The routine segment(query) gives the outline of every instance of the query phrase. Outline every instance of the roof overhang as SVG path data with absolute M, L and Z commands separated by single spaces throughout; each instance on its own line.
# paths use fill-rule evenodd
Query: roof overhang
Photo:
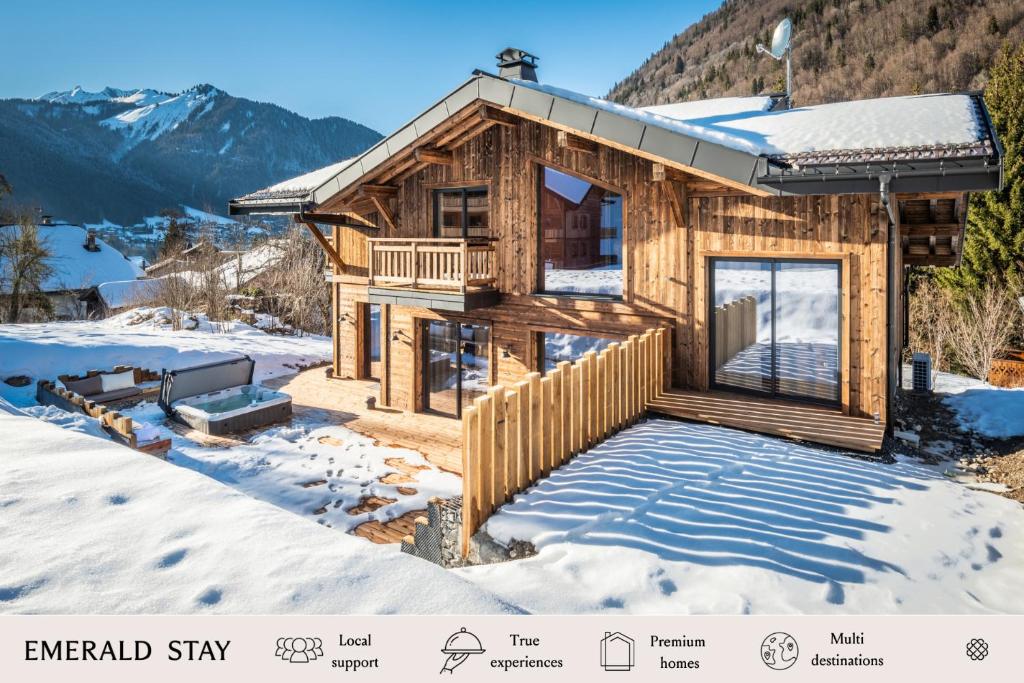
M 1002 184 L 1002 158 L 946 159 L 940 161 L 821 165 L 803 166 L 798 169 L 782 168 L 773 164 L 767 164 L 767 172 L 757 178 L 757 183 L 774 188 L 783 194 L 804 195 L 873 193 L 878 191 L 880 176 L 887 173 L 890 177 L 889 190 L 894 193 L 916 193 L 962 191 L 982 191 L 999 189 Z
M 256 200 L 234 199 L 229 202 L 229 215 L 233 216 L 258 215 L 289 215 L 306 212 L 314 206 L 310 201 L 301 199 L 291 200 Z

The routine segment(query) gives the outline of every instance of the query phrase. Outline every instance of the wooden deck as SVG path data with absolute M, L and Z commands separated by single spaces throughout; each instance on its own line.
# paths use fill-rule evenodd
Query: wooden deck
M 439 468 L 457 474 L 462 474 L 461 427 L 459 421 L 434 414 L 413 413 L 381 407 L 370 410 L 366 408 L 366 397 L 379 395 L 379 383 L 371 381 L 327 378 L 328 368 L 321 368 L 307 370 L 291 376 L 264 382 L 269 387 L 283 391 L 292 396 L 294 413 L 298 416 L 308 415 L 315 416 L 326 422 L 343 426 L 377 441 L 382 445 L 411 449 L 422 453 L 429 462 Z
M 697 421 L 731 427 L 798 440 L 824 444 L 869 453 L 877 452 L 881 447 L 884 435 L 884 426 L 869 419 L 844 415 L 838 409 L 740 394 L 721 392 L 702 392 L 673 389 L 651 402 L 650 411 Z

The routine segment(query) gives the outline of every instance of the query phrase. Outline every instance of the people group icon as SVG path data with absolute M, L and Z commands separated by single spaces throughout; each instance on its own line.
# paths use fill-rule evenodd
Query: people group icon
M 313 637 L 278 638 L 276 656 L 287 662 L 296 663 L 307 663 L 324 656 L 321 639 Z

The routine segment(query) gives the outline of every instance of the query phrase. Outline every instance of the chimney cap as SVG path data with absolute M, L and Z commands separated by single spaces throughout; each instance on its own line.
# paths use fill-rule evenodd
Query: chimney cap
M 536 67 L 536 63 L 539 58 L 532 54 L 518 48 L 508 47 L 496 56 L 499 67 L 512 66 L 521 63 L 531 66 Z
M 513 78 L 537 82 L 536 72 L 538 57 L 519 48 L 508 47 L 497 55 L 499 71 L 499 76 L 503 78 Z

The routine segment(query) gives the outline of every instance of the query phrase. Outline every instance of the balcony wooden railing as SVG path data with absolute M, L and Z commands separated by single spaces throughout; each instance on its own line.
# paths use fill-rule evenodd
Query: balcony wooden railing
M 426 239 L 372 238 L 368 240 L 369 287 L 399 287 L 415 289 L 432 289 L 458 291 L 464 293 L 471 287 L 493 287 L 496 282 L 496 257 L 494 244 L 487 240 L 430 238 Z

